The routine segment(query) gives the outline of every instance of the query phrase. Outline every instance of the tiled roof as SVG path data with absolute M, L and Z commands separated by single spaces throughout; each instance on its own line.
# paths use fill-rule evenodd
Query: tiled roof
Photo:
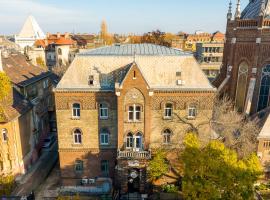
M 3 55 L 2 57 L 3 71 L 8 75 L 11 80 L 11 82 L 17 85 L 21 86 L 25 86 L 41 79 L 52 74 L 49 71 L 40 67 L 32 65 L 31 63 L 27 61 L 24 55 L 19 53 L 11 53 L 6 59 Z
M 150 44 L 130 44 L 128 45 L 115 46 L 96 49 L 83 53 L 77 55 L 72 63 L 57 86 L 57 90 L 114 90 L 115 83 L 120 83 L 131 63 L 135 63 L 140 69 L 146 80 L 151 88 L 157 90 L 207 90 L 214 91 L 215 89 L 209 82 L 196 61 L 192 54 L 183 52 L 183 51 L 166 47 Z M 89 76 L 93 76 L 95 81 L 94 87 L 88 85 Z M 182 85 L 178 85 L 177 82 L 178 78 L 186 82 Z M 176 72 L 181 72 L 181 78 L 176 77 Z M 136 50 L 136 56 L 133 55 L 134 50 Z
M 3 112 L 0 117 L 0 123 L 7 122 L 12 120 L 17 117 L 24 114 L 29 111 L 32 107 L 32 104 L 27 100 L 18 92 L 14 89 L 13 89 L 10 95 L 5 99 L 0 102 L 0 108 Z
M 118 45 L 108 46 L 95 49 L 80 53 L 80 55 L 92 55 L 109 56 L 116 55 L 125 56 L 130 56 L 135 54 L 138 55 L 167 55 L 165 56 L 172 55 L 174 56 L 179 55 L 187 55 L 190 53 L 186 53 L 179 49 L 168 48 L 168 47 L 158 45 L 150 44 L 120 44 Z
M 262 8 L 262 0 L 250 0 L 248 5 L 246 7 L 241 14 L 241 19 L 257 19 L 260 15 Z M 265 8 L 264 17 L 266 18 L 270 18 L 270 4 L 269 0 L 265 0 Z

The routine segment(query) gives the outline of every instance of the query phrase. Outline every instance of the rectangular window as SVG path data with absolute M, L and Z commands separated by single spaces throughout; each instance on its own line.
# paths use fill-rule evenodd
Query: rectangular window
M 100 141 L 101 139 L 101 145 L 108 145 L 109 143 L 109 134 L 107 133 L 101 133 L 100 138 L 101 136 Z
M 75 172 L 82 172 L 83 170 L 83 161 L 79 160 L 78 160 L 76 161 L 75 162 L 75 167 L 74 165 Z
M 134 111 L 134 107 L 133 106 L 129 106 L 128 115 L 128 119 L 129 121 L 133 121 Z
M 136 106 L 135 109 L 136 109 L 135 112 L 135 120 L 138 121 L 140 120 L 141 116 L 141 107 L 140 106 Z
M 108 119 L 108 108 L 106 104 L 100 104 L 100 119 Z
M 194 106 L 192 106 L 188 108 L 188 118 L 195 118 L 196 116 L 196 107 Z
M 109 174 L 109 161 L 107 160 L 102 160 L 101 163 L 101 171 L 103 176 L 108 176 Z

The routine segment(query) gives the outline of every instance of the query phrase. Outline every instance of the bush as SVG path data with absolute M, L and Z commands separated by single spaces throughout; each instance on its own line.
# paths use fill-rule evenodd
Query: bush
M 173 184 L 167 184 L 162 186 L 162 191 L 168 193 L 175 193 L 180 189 L 178 187 Z

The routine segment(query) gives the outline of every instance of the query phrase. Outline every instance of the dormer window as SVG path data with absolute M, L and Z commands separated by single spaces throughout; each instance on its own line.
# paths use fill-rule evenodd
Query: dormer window
M 181 71 L 177 71 L 176 74 L 177 77 L 181 77 Z
M 89 86 L 94 85 L 94 77 L 95 76 L 91 75 L 89 77 L 89 85 L 91 85 Z

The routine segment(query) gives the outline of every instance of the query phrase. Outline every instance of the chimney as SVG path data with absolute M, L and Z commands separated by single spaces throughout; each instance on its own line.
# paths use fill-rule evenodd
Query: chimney
M 57 38 L 60 38 L 60 32 L 57 32 Z
M 64 36 L 66 40 L 67 39 L 69 38 L 69 33 L 66 32 Z
M 46 35 L 47 40 L 50 36 L 50 33 L 48 31 L 46 34 Z
M 2 53 L 0 49 L 0 72 L 3 72 L 2 59 Z

